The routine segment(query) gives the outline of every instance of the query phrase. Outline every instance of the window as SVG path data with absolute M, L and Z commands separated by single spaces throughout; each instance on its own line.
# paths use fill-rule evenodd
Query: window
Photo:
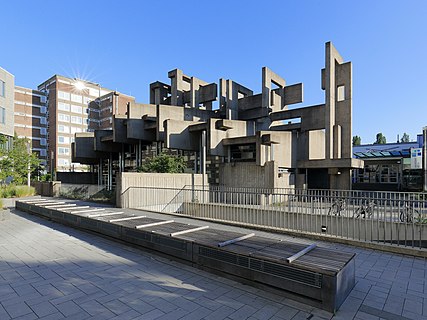
M 69 137 L 63 136 L 58 136 L 58 143 L 61 144 L 69 144 L 70 140 Z
M 71 101 L 75 102 L 82 103 L 82 97 L 81 95 L 71 94 Z
M 47 99 L 46 100 L 46 96 L 41 96 L 40 99 L 41 104 L 42 103 L 46 103 Z
M 5 112 L 5 108 L 1 107 L 0 108 L 0 122 L 1 124 L 5 124 L 6 120 L 5 118 L 6 118 Z
M 42 146 L 46 146 L 46 139 L 45 138 L 41 138 L 40 141 L 40 145 Z
M 46 118 L 44 117 L 40 117 L 40 124 L 46 124 Z
M 82 132 L 82 128 L 75 127 L 71 127 L 71 134 L 79 133 Z
M 40 134 L 42 135 L 46 135 L 47 133 L 46 128 L 40 128 Z
M 40 152 L 40 156 L 41 156 L 45 157 L 47 153 L 45 149 L 41 149 Z
M 58 132 L 70 133 L 68 132 L 70 132 L 70 128 L 67 126 L 62 125 L 58 125 Z
M 82 108 L 81 106 L 71 105 L 71 112 L 76 113 L 77 113 L 81 114 L 82 112 Z
M 63 147 L 58 147 L 58 155 L 69 155 L 70 149 L 71 148 Z
M 60 166 L 68 166 L 69 164 L 69 160 L 67 159 L 58 158 L 57 161 L 57 165 Z
M 64 111 L 68 111 L 69 113 L 70 109 L 70 104 L 59 102 L 58 105 L 58 109 Z
M 68 115 L 59 113 L 58 116 L 58 121 L 65 122 L 70 122 L 70 116 Z
M 45 107 L 40 107 L 40 113 L 45 114 L 47 112 L 47 108 Z
M 82 118 L 77 116 L 71 116 L 71 123 L 80 124 L 82 124 Z
M 97 89 L 89 88 L 89 93 L 90 95 L 95 97 L 99 97 L 99 89 Z
M 92 99 L 88 97 L 85 97 L 84 95 L 83 99 L 83 103 L 88 105 L 93 99 Z
M 70 93 L 62 91 L 58 91 L 58 98 L 61 99 L 66 100 L 70 100 Z
M 0 95 L 1 97 L 5 97 L 5 82 L 1 80 L 0 81 Z

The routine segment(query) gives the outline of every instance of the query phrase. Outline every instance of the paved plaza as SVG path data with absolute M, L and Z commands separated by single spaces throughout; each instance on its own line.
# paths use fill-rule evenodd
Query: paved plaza
M 336 315 L 296 302 L 287 298 L 208 273 L 174 261 L 89 233 L 77 230 L 12 209 L 8 219 L 0 221 L 0 319 L 206 319 L 407 319 L 427 319 L 427 263 L 425 259 L 323 242 L 318 245 L 356 253 L 356 285 Z M 192 224 L 200 224 L 241 231 L 243 229 L 192 220 Z M 288 236 L 256 231 L 259 235 L 290 240 Z M 307 240 L 292 238 L 292 241 L 311 242 Z M 189 219 L 173 218 L 177 221 L 189 221 Z M 155 217 L 160 215 L 153 213 L 143 213 Z

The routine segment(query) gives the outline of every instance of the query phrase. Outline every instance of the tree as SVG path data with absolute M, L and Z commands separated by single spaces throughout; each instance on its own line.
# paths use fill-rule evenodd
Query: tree
M 36 154 L 32 153 L 29 153 L 29 143 L 28 139 L 24 138 L 19 138 L 15 135 L 13 139 L 12 148 L 9 150 L 3 148 L 0 153 L 0 181 L 5 181 L 9 177 L 11 177 L 13 182 L 17 184 L 23 184 L 27 181 L 28 175 L 28 169 L 30 165 L 30 173 L 35 170 L 39 166 L 40 162 Z M 0 137 L 0 142 L 2 139 Z
M 375 140 L 374 144 L 386 144 L 386 138 L 382 133 L 378 133 L 376 136 L 376 142 Z
M 186 167 L 186 163 L 183 157 L 179 156 L 175 156 L 162 153 L 157 156 L 146 160 L 142 166 L 138 168 L 138 172 L 164 173 L 183 173 Z
M 410 138 L 408 134 L 405 132 L 404 133 L 400 141 L 401 143 L 405 143 L 410 142 Z
M 353 138 L 352 142 L 353 146 L 356 146 L 361 145 L 361 137 L 356 135 L 357 136 L 353 136 Z

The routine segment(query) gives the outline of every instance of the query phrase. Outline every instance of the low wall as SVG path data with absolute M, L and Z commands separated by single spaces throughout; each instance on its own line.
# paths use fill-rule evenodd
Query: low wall
M 37 181 L 32 183 L 35 189 L 37 194 L 43 196 L 54 197 L 59 196 L 61 186 L 61 182 L 59 181 L 55 181 L 45 182 Z
M 117 181 L 116 192 L 116 206 L 124 208 L 139 208 L 145 206 L 155 206 L 161 204 L 166 205 L 180 192 L 178 191 L 186 186 L 191 187 L 193 184 L 199 186 L 203 185 L 203 174 L 193 174 L 145 173 L 138 173 L 124 172 L 116 176 Z M 207 186 L 207 174 L 205 176 L 206 188 Z

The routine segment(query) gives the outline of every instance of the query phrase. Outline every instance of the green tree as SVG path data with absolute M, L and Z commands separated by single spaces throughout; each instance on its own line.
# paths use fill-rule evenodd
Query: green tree
M 23 184 L 27 181 L 28 173 L 28 168 L 30 165 L 30 173 L 37 169 L 40 163 L 40 162 L 36 154 L 32 153 L 29 153 L 29 143 L 28 139 L 24 138 L 19 138 L 15 135 L 13 139 L 12 147 L 10 150 L 2 149 L 0 153 L 0 180 L 5 181 L 9 176 L 13 179 L 12 181 L 16 184 Z
M 361 145 L 361 137 L 356 135 L 357 136 L 353 136 L 352 141 L 353 146 L 356 146 Z
M 405 132 L 404 133 L 401 139 L 400 140 L 401 143 L 405 143 L 410 142 L 410 138 L 408 134 Z
M 183 173 L 186 167 L 186 163 L 183 157 L 179 156 L 175 156 L 162 153 L 157 156 L 146 160 L 142 166 L 138 168 L 138 172 L 164 173 Z
M 376 142 L 375 140 L 374 144 L 386 144 L 386 138 L 382 133 L 378 133 L 376 136 Z

